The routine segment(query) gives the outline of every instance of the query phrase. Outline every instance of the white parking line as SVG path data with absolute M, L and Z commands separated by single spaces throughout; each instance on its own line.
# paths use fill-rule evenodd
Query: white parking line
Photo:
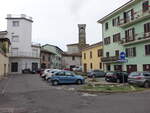
M 5 93 L 8 86 L 9 82 L 11 78 L 8 77 L 8 80 L 3 89 L 1 93 L 2 94 L 4 94 Z

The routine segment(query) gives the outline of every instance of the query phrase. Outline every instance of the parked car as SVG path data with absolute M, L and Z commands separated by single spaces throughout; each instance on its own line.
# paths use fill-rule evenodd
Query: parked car
M 47 73 L 46 72 L 45 80 L 50 81 L 53 74 L 62 70 L 57 69 L 53 69 L 51 70 Z
M 108 72 L 107 74 L 106 72 L 105 79 L 106 81 L 110 82 L 114 82 L 121 83 L 129 81 L 128 80 L 128 73 L 126 72 Z
M 133 72 L 129 74 L 128 81 L 129 84 L 134 84 L 140 86 L 144 86 L 146 88 L 150 87 L 150 72 Z
M 42 75 L 40 76 L 43 78 L 45 78 L 47 73 L 53 69 L 45 69 Z
M 87 76 L 91 78 L 94 77 L 105 77 L 105 73 L 106 74 L 104 71 L 98 70 L 92 70 L 88 72 L 87 75 Z
M 82 72 L 82 66 L 77 67 L 73 68 L 73 71 Z
M 75 73 L 70 71 L 62 71 L 58 72 L 53 75 L 52 74 L 51 81 L 52 85 L 65 84 L 73 84 L 74 83 L 79 84 L 83 84 L 84 82 L 84 77 L 83 77 L 80 75 L 75 75 Z
M 30 74 L 31 72 L 31 70 L 29 69 L 23 69 L 22 72 L 24 74 Z

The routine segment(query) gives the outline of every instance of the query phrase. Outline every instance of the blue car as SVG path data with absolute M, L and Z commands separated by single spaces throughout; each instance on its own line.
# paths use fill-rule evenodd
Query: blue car
M 75 75 L 75 73 L 70 71 L 58 71 L 60 72 L 56 72 L 51 78 L 51 81 L 52 85 L 65 84 L 75 84 L 73 83 L 79 84 L 83 84 L 84 82 L 84 77 L 83 77 L 80 75 Z

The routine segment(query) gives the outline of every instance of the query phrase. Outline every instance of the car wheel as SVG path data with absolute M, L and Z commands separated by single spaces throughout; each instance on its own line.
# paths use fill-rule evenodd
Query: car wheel
M 77 84 L 79 85 L 83 83 L 82 82 L 81 80 L 77 80 Z
M 147 82 L 145 82 L 144 85 L 145 88 L 149 88 L 150 86 L 150 84 Z
M 119 79 L 116 80 L 117 83 L 121 83 L 121 80 Z
M 56 86 L 60 83 L 56 80 L 52 82 L 52 85 Z

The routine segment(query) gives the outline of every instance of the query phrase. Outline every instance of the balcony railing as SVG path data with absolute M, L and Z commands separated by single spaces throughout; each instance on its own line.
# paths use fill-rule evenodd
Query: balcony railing
M 102 62 L 116 62 L 120 59 L 119 58 L 118 56 L 113 56 L 109 57 L 105 57 L 101 58 Z
M 130 40 L 126 38 L 128 37 L 122 39 L 120 42 L 121 44 L 125 46 L 126 45 L 128 45 L 138 43 L 144 42 L 150 40 L 150 32 L 146 33 L 140 33 L 136 34 L 132 37 L 129 37 L 134 40 Z
M 26 52 L 11 52 L 10 55 L 10 57 L 27 57 L 36 58 L 40 58 L 40 55 L 38 53 Z
M 133 17 L 129 16 L 131 17 L 121 19 L 120 22 L 119 26 L 120 24 L 120 27 L 127 27 L 141 21 L 144 19 L 146 19 L 150 18 L 150 9 L 148 10 L 143 12 L 143 10 L 142 10 L 135 12 L 134 13 Z

